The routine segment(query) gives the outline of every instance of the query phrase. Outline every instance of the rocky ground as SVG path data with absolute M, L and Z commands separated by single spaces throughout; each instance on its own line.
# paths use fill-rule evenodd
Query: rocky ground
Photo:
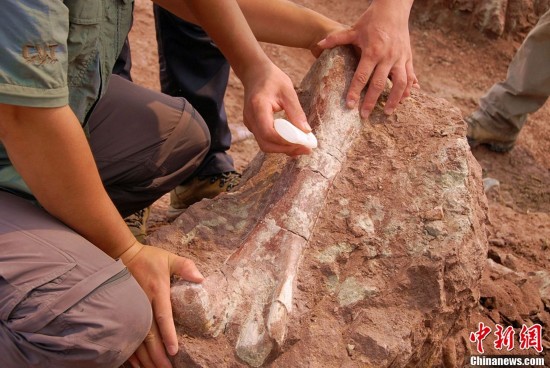
M 494 330 L 496 325 L 511 326 L 516 329 L 516 339 L 523 325 L 541 324 L 543 331 L 546 362 L 550 364 L 550 286 L 550 104 L 530 116 L 515 148 L 510 153 L 496 154 L 482 147 L 474 150 L 474 155 L 483 168 L 483 177 L 497 184 L 488 190 L 489 218 L 488 230 L 489 250 L 477 311 L 473 314 L 459 341 L 450 342 L 449 346 L 459 346 L 457 354 L 475 353 L 475 344 L 468 341 L 469 333 L 474 332 L 480 321 Z M 485 34 L 479 31 L 468 16 L 472 8 L 467 0 L 455 1 L 463 7 L 450 9 L 443 1 L 419 1 L 415 5 L 411 22 L 411 35 L 416 73 L 423 91 L 446 99 L 459 108 L 464 116 L 476 108 L 477 100 L 495 82 L 505 78 L 507 66 L 524 36 L 536 20 L 535 16 L 521 18 L 511 26 L 504 27 L 503 35 Z M 158 89 L 158 71 L 151 6 L 149 0 L 136 0 L 136 18 L 131 36 L 134 63 L 133 76 L 137 83 Z M 275 62 L 298 84 L 314 59 L 307 51 L 283 48 L 265 45 L 265 49 Z M 299 0 L 298 2 L 343 22 L 351 22 L 365 7 L 365 0 L 352 0 L 334 3 L 328 0 Z M 244 130 L 241 121 L 242 85 L 232 76 L 228 89 L 226 103 L 232 130 L 238 134 Z M 239 170 L 243 170 L 258 150 L 252 138 L 234 143 L 231 153 Z M 155 204 L 150 224 L 153 229 L 164 223 L 163 211 L 168 203 L 165 196 Z M 540 12 L 541 1 L 510 1 L 509 14 L 522 4 L 530 4 L 530 13 Z M 493 338 L 488 337 L 485 344 L 486 352 L 499 353 L 491 347 Z M 516 349 L 511 353 L 536 355 L 534 349 L 520 351 L 516 342 Z M 457 350 L 448 348 L 445 356 L 451 362 Z

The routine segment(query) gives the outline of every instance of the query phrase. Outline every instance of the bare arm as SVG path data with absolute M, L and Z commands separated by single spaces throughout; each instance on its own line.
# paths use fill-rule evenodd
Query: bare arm
M 237 0 L 240 6 L 255 35 L 259 41 L 288 46 L 313 50 L 318 42 L 333 32 L 347 28 L 343 25 L 311 9 L 307 8 L 286 0 L 269 1 L 247 0 Z
M 347 27 L 313 10 L 286 0 L 261 1 L 257 0 L 236 0 L 257 41 L 292 47 L 308 49 L 316 49 L 316 44 L 331 33 Z M 175 14 L 185 20 L 203 26 L 185 2 L 180 8 L 180 12 Z M 168 3 L 173 0 L 152 0 L 165 8 L 174 6 Z

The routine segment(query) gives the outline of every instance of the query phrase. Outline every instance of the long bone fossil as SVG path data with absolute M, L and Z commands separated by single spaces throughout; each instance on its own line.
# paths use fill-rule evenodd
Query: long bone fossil
M 284 343 L 287 330 L 287 321 L 293 307 L 293 294 L 300 261 L 334 178 L 339 172 L 361 124 L 357 109 L 331 108 L 331 106 L 345 106 L 345 92 L 353 75 L 356 61 L 352 51 L 346 48 L 339 48 L 326 52 L 316 61 L 302 82 L 299 93 L 300 99 L 320 146 L 310 155 L 292 158 L 277 154 L 259 154 L 250 165 L 247 182 L 238 190 L 225 196 L 233 202 L 255 206 L 255 213 L 244 217 L 239 227 L 242 234 L 242 241 L 221 267 L 211 273 L 201 285 L 184 282 L 175 282 L 171 288 L 174 319 L 188 335 L 214 338 L 223 332 L 234 345 L 237 356 L 251 366 L 259 366 Z M 255 174 L 261 170 L 264 178 L 267 172 L 268 182 L 255 180 Z M 255 187 L 262 187 L 260 198 L 249 194 Z M 179 224 L 186 222 L 180 217 Z

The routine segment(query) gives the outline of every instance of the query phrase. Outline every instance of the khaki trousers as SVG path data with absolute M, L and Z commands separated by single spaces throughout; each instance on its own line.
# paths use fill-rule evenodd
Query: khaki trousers
M 480 113 L 485 114 L 484 122 L 492 122 L 495 128 L 511 134 L 517 134 L 523 126 L 528 114 L 537 111 L 546 101 L 550 93 L 550 9 L 541 17 L 536 25 L 529 33 L 514 57 L 509 66 L 506 80 L 496 84 L 480 99 Z

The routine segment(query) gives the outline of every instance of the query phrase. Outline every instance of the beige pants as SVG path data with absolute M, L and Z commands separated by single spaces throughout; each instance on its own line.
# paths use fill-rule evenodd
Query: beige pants
M 11 193 L 0 191 L 0 368 L 46 367 L 66 368 L 103 367 L 118 367 L 134 352 L 149 330 L 152 316 L 150 304 L 145 294 L 121 262 L 113 260 L 85 239 L 32 203 Z M 141 88 L 118 77 L 113 77 L 106 96 L 100 101 L 89 119 L 90 143 L 105 187 L 121 213 L 127 215 L 148 205 L 190 176 L 202 161 L 209 148 L 209 136 L 207 128 L 202 119 L 186 101 Z M 63 193 L 59 193 L 59 200 L 63 202 Z
M 506 80 L 496 84 L 479 100 L 480 110 L 477 112 L 486 115 L 484 121 L 492 122 L 495 128 L 511 134 L 517 134 L 523 126 L 528 114 L 537 111 L 546 101 L 550 93 L 550 9 L 541 17 L 536 25 L 528 35 L 514 57 L 509 66 Z

